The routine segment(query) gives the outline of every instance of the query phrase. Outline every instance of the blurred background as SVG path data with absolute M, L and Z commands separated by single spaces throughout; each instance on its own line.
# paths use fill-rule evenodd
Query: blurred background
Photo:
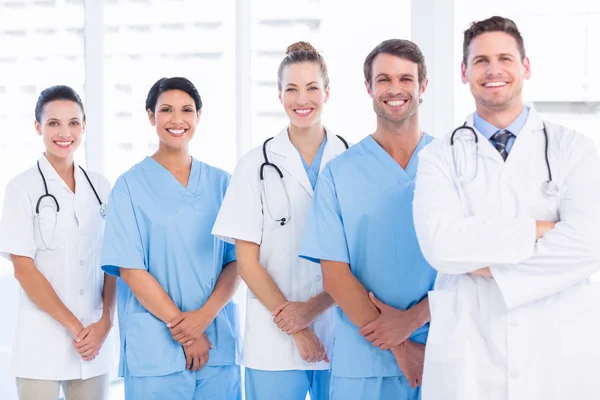
M 373 131 L 375 124 L 371 103 L 363 84 L 362 63 L 369 51 L 381 41 L 392 37 L 412 39 L 421 46 L 427 61 L 430 85 L 422 106 L 423 129 L 438 137 L 462 122 L 474 106 L 468 88 L 460 82 L 460 63 L 462 56 L 462 32 L 473 21 L 497 15 L 513 18 L 523 33 L 533 75 L 525 87 L 525 101 L 549 120 L 567 125 L 600 142 L 600 50 L 600 3 L 583 0 L 552 2 L 541 0 L 377 0 L 348 2 L 321 0 L 0 0 L 0 208 L 7 180 L 34 164 L 44 147 L 34 129 L 34 107 L 39 93 L 48 86 L 66 83 L 77 90 L 86 104 L 88 119 L 85 147 L 79 149 L 76 161 L 88 168 L 105 174 L 112 182 L 131 166 L 156 150 L 158 140 L 143 108 L 148 88 L 160 77 L 185 76 L 198 86 L 204 105 L 200 124 L 191 149 L 195 158 L 232 172 L 238 158 L 268 137 L 275 135 L 288 121 L 277 98 L 276 71 L 288 45 L 299 40 L 309 41 L 325 56 L 331 79 L 331 95 L 323 117 L 327 127 L 355 143 Z M 0 261 L 0 399 L 16 399 L 15 384 L 9 370 L 18 288 L 9 263 Z M 122 383 L 114 374 L 110 399 L 123 399 Z M 243 304 L 243 288 L 236 299 Z

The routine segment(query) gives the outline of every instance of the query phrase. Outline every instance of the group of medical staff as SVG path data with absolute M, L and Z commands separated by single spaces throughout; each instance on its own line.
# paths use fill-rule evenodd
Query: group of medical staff
M 415 42 L 393 39 L 379 43 L 364 61 L 365 86 L 376 116 L 376 130 L 354 145 L 324 126 L 321 117 L 331 91 L 325 59 L 307 41 L 290 44 L 277 72 L 278 95 L 290 124 L 240 159 L 232 176 L 191 156 L 188 149 L 203 111 L 197 87 L 185 78 L 161 78 L 150 88 L 144 109 L 159 138 L 159 149 L 120 176 L 112 188 L 107 179 L 74 163 L 74 154 L 84 137 L 86 118 L 82 99 L 68 86 L 54 86 L 41 92 L 35 110 L 35 128 L 46 149 L 35 165 L 8 182 L 0 225 L 0 254 L 12 261 L 21 290 L 12 365 L 20 400 L 57 400 L 61 386 L 67 400 L 105 400 L 108 396 L 111 330 L 117 309 L 120 338 L 119 375 L 124 377 L 126 399 L 224 399 L 275 400 L 333 399 L 516 400 L 595 399 L 600 397 L 600 289 L 590 278 L 600 267 L 600 159 L 593 143 L 581 134 L 545 120 L 523 102 L 522 86 L 532 73 L 522 37 L 514 21 L 497 16 L 474 23 L 465 31 L 461 77 L 474 96 L 476 111 L 460 126 L 437 139 L 420 129 L 419 108 L 428 85 L 425 59 Z M 245 333 L 241 344 L 238 310 L 232 299 L 242 279 L 247 286 Z

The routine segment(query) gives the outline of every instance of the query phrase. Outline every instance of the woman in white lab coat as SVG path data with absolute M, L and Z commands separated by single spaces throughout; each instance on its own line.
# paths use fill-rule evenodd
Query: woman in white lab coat
M 107 398 L 111 354 L 105 341 L 111 328 L 115 301 L 115 279 L 104 274 L 100 268 L 101 243 L 103 235 L 105 204 L 110 188 L 108 180 L 100 175 L 83 169 L 74 162 L 74 153 L 82 141 L 86 123 L 83 103 L 75 91 L 68 86 L 55 86 L 44 90 L 40 95 L 35 109 L 35 129 L 43 140 L 45 152 L 33 166 L 12 179 L 6 189 L 0 228 L 0 254 L 12 262 L 15 276 L 21 287 L 12 364 L 20 400 L 57 400 L 61 385 L 67 400 L 102 400 Z
M 288 47 L 285 57 L 279 66 L 278 79 L 279 98 L 289 119 L 289 124 L 276 135 L 241 158 L 234 173 L 212 233 L 222 238 L 235 241 L 239 271 L 248 288 L 244 351 L 246 399 L 250 400 L 265 399 L 304 399 L 309 391 L 312 399 L 328 399 L 330 378 L 328 352 L 332 347 L 334 324 L 333 301 L 327 293 L 323 292 L 320 265 L 297 257 L 299 244 L 319 172 L 329 160 L 348 148 L 345 140 L 335 135 L 323 126 L 321 120 L 322 109 L 329 96 L 329 81 L 326 65 L 321 55 L 309 43 L 299 42 Z

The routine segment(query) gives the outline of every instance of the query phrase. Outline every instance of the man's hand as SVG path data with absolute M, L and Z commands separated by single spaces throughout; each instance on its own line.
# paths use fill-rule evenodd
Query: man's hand
M 183 346 L 188 346 L 201 337 L 212 322 L 212 318 L 205 313 L 202 308 L 197 310 L 182 313 L 169 322 L 166 326 L 169 328 L 173 338 Z
M 293 335 L 302 359 L 305 361 L 313 363 L 323 361 L 329 362 L 326 350 L 324 346 L 320 340 L 310 328 L 307 328 Z
M 84 361 L 91 361 L 98 355 L 101 347 L 109 333 L 110 329 L 110 323 L 106 318 L 102 318 L 97 322 L 92 324 L 84 329 L 79 333 L 78 337 L 74 339 L 73 345 Z
M 416 388 L 422 384 L 422 380 L 425 354 L 425 345 L 408 340 L 398 346 L 391 349 L 391 350 L 395 357 L 398 365 L 412 388 Z
M 546 233 L 555 227 L 555 223 L 550 221 L 536 221 L 536 238 L 540 238 Z
M 206 334 L 204 332 L 198 339 L 194 341 L 191 345 L 184 347 L 184 351 L 186 358 L 186 369 L 193 371 L 197 371 L 201 369 L 208 361 L 209 357 L 209 350 L 213 347 L 209 341 Z
M 308 327 L 316 317 L 309 302 L 285 302 L 275 309 L 272 314 L 274 318 L 273 320 L 275 324 L 277 324 L 278 328 L 289 335 L 295 334 Z
M 469 273 L 469 275 L 474 276 L 478 276 L 482 277 L 493 278 L 493 276 L 489 267 L 484 267 L 486 268 L 482 268 Z
M 418 328 L 417 324 L 410 310 L 405 311 L 394 308 L 382 302 L 371 292 L 369 296 L 374 305 L 378 308 L 381 313 L 378 318 L 360 329 L 359 332 L 369 342 L 383 350 L 390 349 L 397 346 L 408 339 L 413 332 Z

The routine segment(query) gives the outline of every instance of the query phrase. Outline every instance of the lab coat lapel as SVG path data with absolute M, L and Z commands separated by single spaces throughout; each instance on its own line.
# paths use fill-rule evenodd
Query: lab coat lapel
M 290 175 L 302 186 L 312 198 L 313 190 L 302 162 L 300 153 L 298 151 L 293 145 L 289 139 L 286 127 L 271 141 L 271 145 L 269 147 L 269 152 L 276 154 L 278 160 L 269 160 L 282 168 L 282 174 L 286 172 Z
M 323 151 L 323 155 L 319 169 L 319 172 L 321 172 L 326 164 L 333 158 L 341 153 L 346 150 L 344 143 L 334 134 L 325 127 L 327 138 L 327 142 Z
M 474 115 L 470 114 L 466 119 L 466 124 L 474 129 L 478 137 L 478 144 L 477 149 L 479 156 L 487 158 L 495 161 L 498 163 L 504 164 L 505 162 L 498 151 L 487 138 L 478 131 L 474 126 Z

